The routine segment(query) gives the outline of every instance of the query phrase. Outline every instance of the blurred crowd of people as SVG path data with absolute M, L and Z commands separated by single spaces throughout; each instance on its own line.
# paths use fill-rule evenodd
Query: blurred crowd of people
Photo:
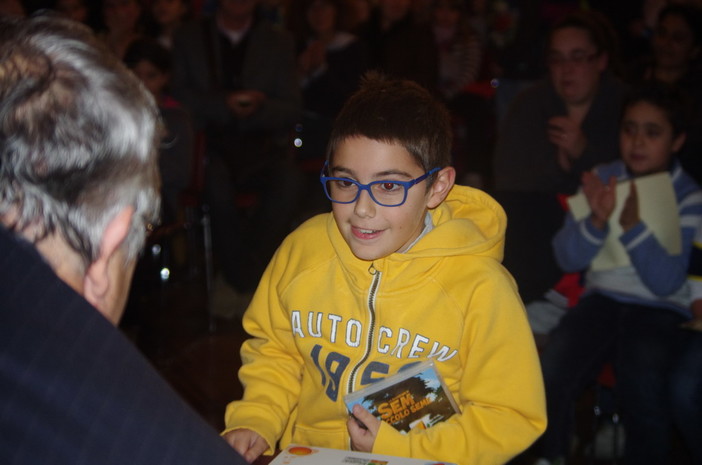
M 702 18 L 700 1 L 630 0 L 617 2 L 561 0 L 115 0 L 56 0 L 52 2 L 0 0 L 1 15 L 24 15 L 45 7 L 90 25 L 100 39 L 133 70 L 155 97 L 167 129 L 160 160 L 164 221 L 178 216 L 178 193 L 190 184 L 197 137 L 203 137 L 207 163 L 204 194 L 211 211 L 218 276 L 212 301 L 224 317 L 242 311 L 275 247 L 293 226 L 325 202 L 322 193 L 306 189 L 311 178 L 315 188 L 332 122 L 345 100 L 355 90 L 364 72 L 371 69 L 417 81 L 442 99 L 453 116 L 453 155 L 460 182 L 489 191 L 502 204 L 509 218 L 504 263 L 515 278 L 532 320 L 542 323 L 534 332 L 544 336 L 560 326 L 562 315 L 579 304 L 554 290 L 570 272 L 579 275 L 590 264 L 564 269 L 552 242 L 569 218 L 563 199 L 583 189 L 583 174 L 623 157 L 621 116 L 630 90 L 655 82 L 671 86 L 684 95 L 684 142 L 674 148 L 675 166 L 688 174 L 691 182 L 702 183 L 702 69 L 700 65 Z M 669 316 L 665 323 L 653 317 L 651 325 L 668 326 L 667 341 L 678 339 L 676 328 L 692 315 L 689 308 L 668 314 L 658 299 L 635 303 Z M 575 375 L 570 389 L 548 413 L 555 418 L 565 406 L 592 378 L 606 358 L 601 353 L 586 372 Z M 573 361 L 548 355 L 547 388 L 563 390 L 560 368 Z M 545 434 L 551 460 L 562 453 L 566 438 Z M 690 250 L 697 220 L 681 225 L 686 232 L 683 250 Z M 647 435 L 630 433 L 630 440 L 646 458 Z M 662 432 L 673 416 L 666 408 L 655 410 Z M 663 391 L 626 407 L 635 412 L 652 399 L 662 403 Z M 678 356 L 661 352 L 660 377 Z M 699 386 L 699 358 L 695 382 L 692 368 L 677 372 L 692 379 L 683 386 Z M 237 199 L 243 194 L 254 194 L 253 207 L 242 208 Z M 631 305 L 630 297 L 605 292 L 606 299 Z M 699 333 L 685 338 L 699 353 Z M 643 378 L 634 371 L 624 384 L 635 385 Z M 665 440 L 647 458 L 667 453 Z M 610 308 L 590 297 L 587 305 Z M 621 173 L 624 177 L 637 174 L 630 166 Z M 591 290 L 580 276 L 578 289 Z M 569 421 L 556 423 L 563 433 Z M 558 331 L 561 348 L 565 328 Z M 675 266 L 686 268 L 687 257 Z M 640 363 L 633 355 L 626 363 Z M 661 168 L 672 172 L 672 162 Z

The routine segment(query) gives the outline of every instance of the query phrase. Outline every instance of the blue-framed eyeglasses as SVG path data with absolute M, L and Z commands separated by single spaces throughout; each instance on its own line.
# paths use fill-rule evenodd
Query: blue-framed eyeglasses
M 367 184 L 362 184 L 350 178 L 332 177 L 325 176 L 328 165 L 326 162 L 320 174 L 320 181 L 323 185 L 326 196 L 333 202 L 344 204 L 353 203 L 359 198 L 360 192 L 364 190 L 368 192 L 372 200 L 379 205 L 387 207 L 392 207 L 399 206 L 405 203 L 409 189 L 413 186 L 421 182 L 431 175 L 439 171 L 441 168 L 435 168 L 412 180 L 408 181 L 386 180 L 373 181 Z

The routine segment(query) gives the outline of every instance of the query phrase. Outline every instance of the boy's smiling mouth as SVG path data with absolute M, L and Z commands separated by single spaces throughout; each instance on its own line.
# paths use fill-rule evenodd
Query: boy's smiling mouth
M 371 239 L 377 237 L 383 230 L 366 229 L 353 226 L 352 225 L 351 230 L 354 236 L 361 239 Z

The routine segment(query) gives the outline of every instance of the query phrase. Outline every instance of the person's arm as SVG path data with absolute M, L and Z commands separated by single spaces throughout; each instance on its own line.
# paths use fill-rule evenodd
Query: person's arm
M 276 285 L 285 269 L 285 259 L 277 252 L 265 272 L 243 320 L 244 328 L 251 337 L 242 344 L 241 350 L 242 366 L 239 371 L 239 379 L 245 388 L 242 399 L 231 403 L 227 406 L 225 414 L 225 429 L 223 433 L 229 440 L 231 431 L 240 430 L 249 430 L 262 438 L 267 445 L 264 452 L 272 453 L 287 424 L 290 414 L 298 401 L 300 390 L 300 382 L 303 362 L 296 349 L 290 327 L 290 323 L 277 297 Z M 254 436 L 249 434 L 246 440 L 252 443 L 259 440 Z
M 208 62 L 208 57 L 215 51 L 208 51 L 204 38 L 204 33 L 202 29 L 208 26 L 204 23 L 193 23 L 174 34 L 172 51 L 173 69 L 170 87 L 174 97 L 189 110 L 197 129 L 201 129 L 211 123 L 222 124 L 226 123 L 232 119 L 232 113 L 226 101 L 227 92 L 212 85 L 211 66 Z
M 373 448 L 373 453 L 439 460 L 464 464 L 502 464 L 528 447 L 546 428 L 546 415 L 542 376 L 532 334 L 513 280 L 497 262 L 486 260 L 483 267 L 476 271 L 476 283 L 471 291 L 470 306 L 464 314 L 461 354 L 463 369 L 459 385 L 451 389 L 462 412 L 425 430 L 402 435 L 386 422 L 381 422 Z
M 587 172 L 582 174 L 582 192 L 586 198 L 591 211 L 590 215 L 578 221 L 569 213 L 563 226 L 556 234 L 553 241 L 554 254 L 557 262 L 564 272 L 578 272 L 586 269 L 602 247 L 609 232 L 608 222 L 614 208 L 616 200 L 616 179 L 611 176 L 606 184 L 593 172 Z

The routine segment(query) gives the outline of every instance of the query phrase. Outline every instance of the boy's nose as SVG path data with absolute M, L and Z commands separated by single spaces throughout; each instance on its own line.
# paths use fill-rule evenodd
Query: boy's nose
M 376 203 L 371 197 L 369 192 L 362 190 L 359 194 L 354 206 L 354 211 L 358 216 L 363 217 L 371 217 L 375 214 Z

